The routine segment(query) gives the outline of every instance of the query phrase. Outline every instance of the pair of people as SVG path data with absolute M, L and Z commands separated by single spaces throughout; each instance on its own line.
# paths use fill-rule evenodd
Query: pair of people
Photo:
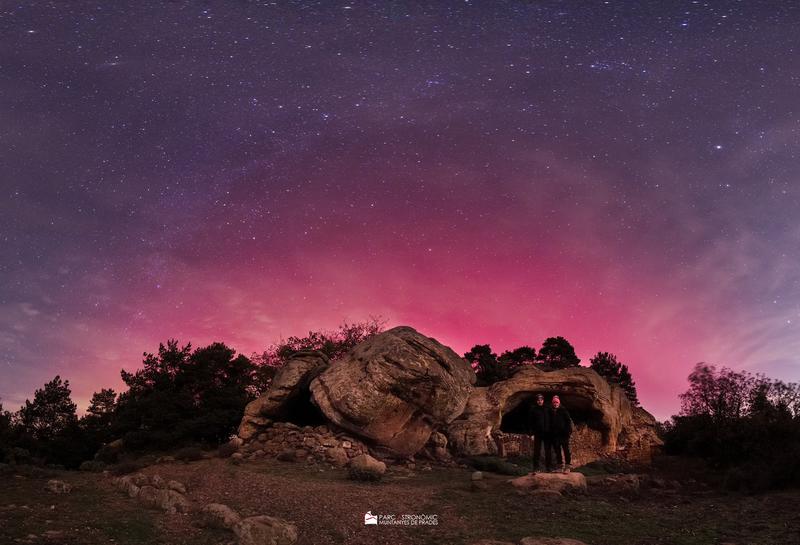
M 568 473 L 571 468 L 571 454 L 569 445 L 573 424 L 567 409 L 561 406 L 560 398 L 556 395 L 552 396 L 550 408 L 546 406 L 543 394 L 536 394 L 535 399 L 535 404 L 531 406 L 529 418 L 530 430 L 533 436 L 533 469 L 534 473 L 540 470 L 541 450 L 545 449 L 545 468 L 547 472 L 553 472 L 552 457 L 552 450 L 556 455 L 556 463 L 562 473 Z

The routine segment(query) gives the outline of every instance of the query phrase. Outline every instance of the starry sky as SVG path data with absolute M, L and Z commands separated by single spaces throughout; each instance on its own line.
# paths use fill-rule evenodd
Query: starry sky
M 258 2 L 238 1 L 0 2 L 0 399 L 11 410 L 57 373 L 71 381 L 74 398 L 83 409 L 94 390 L 120 386 L 119 369 L 136 369 L 142 355 L 170 337 L 199 346 L 219 339 L 247 355 L 287 336 L 381 315 L 392 325 L 409 324 L 462 353 L 477 343 L 490 343 L 497 352 L 562 334 L 585 362 L 597 351 L 611 351 L 631 367 L 643 405 L 661 419 L 677 412 L 693 364 L 704 361 L 790 380 L 800 380 L 800 54 L 798 5 L 791 2 L 617 1 Z

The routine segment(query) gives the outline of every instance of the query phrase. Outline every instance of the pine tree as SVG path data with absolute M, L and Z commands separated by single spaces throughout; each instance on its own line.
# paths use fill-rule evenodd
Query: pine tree
M 611 384 L 615 384 L 619 386 L 625 391 L 626 395 L 633 405 L 639 405 L 638 397 L 635 385 L 627 365 L 621 364 L 617 359 L 615 355 L 607 352 L 598 352 L 594 357 L 590 359 L 590 368 L 606 379 Z

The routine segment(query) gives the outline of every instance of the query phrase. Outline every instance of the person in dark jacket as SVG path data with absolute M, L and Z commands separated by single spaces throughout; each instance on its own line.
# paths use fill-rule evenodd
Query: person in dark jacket
M 547 472 L 552 471 L 552 462 L 550 438 L 550 415 L 548 410 L 544 403 L 544 396 L 538 393 L 535 397 L 535 404 L 530 407 L 528 422 L 530 427 L 529 431 L 533 437 L 533 474 L 540 470 L 541 451 L 543 446 L 545 453 L 545 468 Z
M 555 451 L 557 465 L 560 466 L 562 473 L 569 473 L 571 468 L 570 437 L 573 427 L 573 423 L 567 409 L 561 406 L 560 399 L 556 394 L 551 401 L 552 406 L 549 410 L 550 420 L 550 430 L 552 438 L 552 444 Z

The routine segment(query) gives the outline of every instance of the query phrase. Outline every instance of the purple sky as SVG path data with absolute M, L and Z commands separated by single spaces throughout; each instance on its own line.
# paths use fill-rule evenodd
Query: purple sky
M 800 55 L 796 49 L 800 10 L 790 2 L 489 2 L 114 2 L 1 2 L 0 15 L 0 399 L 11 410 L 57 373 L 70 380 L 81 409 L 100 387 L 120 387 L 119 369 L 139 366 L 142 355 L 170 337 L 199 346 L 219 339 L 248 355 L 280 338 L 381 314 L 393 325 L 408 324 L 463 353 L 475 343 L 490 343 L 497 352 L 560 334 L 571 341 L 585 364 L 596 351 L 611 351 L 631 367 L 643 405 L 661 419 L 676 412 L 689 370 L 700 361 L 800 380 Z

